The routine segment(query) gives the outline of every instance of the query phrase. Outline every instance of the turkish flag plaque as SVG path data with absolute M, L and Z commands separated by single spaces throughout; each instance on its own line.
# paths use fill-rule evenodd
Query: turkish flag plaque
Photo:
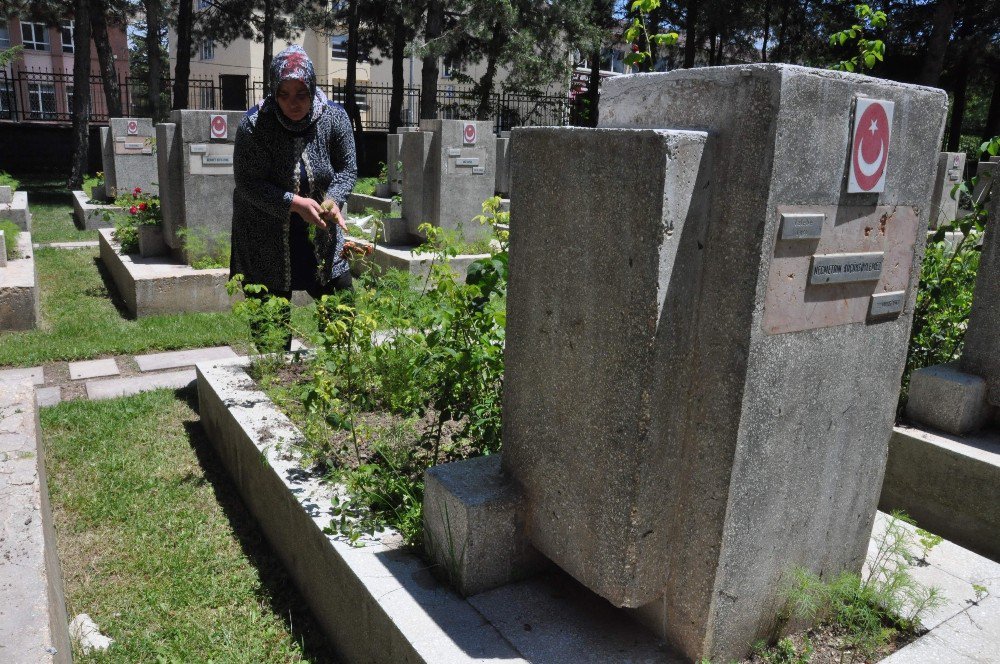
M 894 104 L 892 101 L 858 98 L 855 107 L 849 167 L 848 193 L 875 193 L 884 191 L 893 117 Z
M 228 139 L 228 125 L 226 115 L 219 115 L 212 115 L 210 120 L 211 138 L 216 139 Z

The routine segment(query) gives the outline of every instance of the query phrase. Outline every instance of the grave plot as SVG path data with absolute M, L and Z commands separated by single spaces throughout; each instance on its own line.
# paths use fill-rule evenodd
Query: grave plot
M 880 504 L 885 509 L 904 509 L 926 527 L 970 548 L 992 556 L 1000 555 L 1000 424 L 997 417 L 1000 406 L 1000 290 L 1000 241 L 992 222 L 984 234 L 970 315 L 960 359 L 955 362 L 918 369 L 911 375 L 905 413 L 908 421 L 894 430 L 890 458 Z M 995 192 L 988 205 L 989 219 L 996 220 L 1000 214 L 1000 198 Z
M 0 330 L 26 330 L 35 328 L 40 320 L 38 275 L 34 257 L 34 251 L 30 233 L 20 231 L 11 225 L 4 229 L 5 222 L 0 221 Z
M 131 313 L 137 317 L 160 313 L 223 311 L 231 306 L 232 300 L 226 292 L 232 191 L 234 186 L 232 159 L 236 127 L 242 115 L 238 112 L 184 111 L 172 112 L 171 121 L 156 126 L 158 180 L 162 184 L 158 201 L 163 223 L 136 227 L 138 252 L 125 251 L 109 229 L 100 231 L 101 255 Z
M 27 191 L 19 191 L 9 185 L 0 185 L 0 220 L 7 219 L 11 221 L 22 230 L 27 232 L 31 232 L 31 216 L 28 206 Z

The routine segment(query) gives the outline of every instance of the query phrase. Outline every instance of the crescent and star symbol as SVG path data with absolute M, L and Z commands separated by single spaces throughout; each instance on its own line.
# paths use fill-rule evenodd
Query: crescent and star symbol
M 883 176 L 887 159 L 889 136 L 889 123 L 884 107 L 878 103 L 873 103 L 866 108 L 858 124 L 859 131 L 855 135 L 852 153 L 852 165 L 855 177 L 861 189 L 867 191 L 872 190 Z

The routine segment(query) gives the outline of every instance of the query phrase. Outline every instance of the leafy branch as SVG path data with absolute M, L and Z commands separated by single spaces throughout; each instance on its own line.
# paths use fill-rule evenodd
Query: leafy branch
M 632 44 L 632 52 L 625 57 L 624 61 L 626 65 L 633 66 L 648 63 L 652 64 L 651 44 L 655 44 L 659 47 L 667 47 L 675 45 L 679 38 L 678 32 L 659 33 L 650 35 L 647 25 L 649 14 L 660 7 L 661 0 L 634 0 L 631 6 L 631 10 L 637 13 L 632 23 L 626 30 L 624 34 L 625 41 Z M 645 45 L 644 51 L 639 45 L 640 37 Z
M 831 69 L 850 72 L 854 72 L 860 69 L 873 69 L 877 62 L 884 61 L 885 46 L 884 41 L 877 39 L 868 39 L 865 34 L 886 27 L 887 21 L 887 14 L 880 10 L 874 10 L 867 4 L 855 5 L 855 14 L 859 22 L 846 29 L 833 34 L 829 38 L 829 43 L 834 46 L 843 46 L 849 42 L 856 41 L 857 55 L 833 65 Z

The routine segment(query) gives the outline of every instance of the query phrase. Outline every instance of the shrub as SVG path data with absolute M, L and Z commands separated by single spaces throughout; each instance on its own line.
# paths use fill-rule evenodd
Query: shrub
M 21 229 L 13 222 L 3 218 L 0 222 L 0 229 L 4 234 L 6 250 L 6 255 L 9 260 L 15 259 L 19 257 L 18 246 L 18 239 Z
M 0 186 L 10 186 L 12 191 L 17 191 L 21 182 L 8 173 L 4 171 L 0 171 Z
M 375 195 L 376 187 L 380 179 L 376 177 L 370 177 L 368 178 L 359 178 L 356 182 L 352 192 L 363 195 Z
M 143 225 L 162 225 L 162 214 L 157 196 L 142 192 L 141 188 L 136 187 L 131 193 L 117 195 L 114 204 L 121 211 L 114 214 L 106 211 L 103 216 L 106 221 L 110 221 L 113 217 L 115 224 L 114 238 L 120 245 L 122 254 L 133 254 L 138 252 L 138 226 Z
M 228 235 L 223 232 L 213 233 L 207 230 L 193 230 L 186 228 L 178 229 L 177 233 L 183 243 L 188 262 L 194 269 L 209 269 L 226 268 L 230 267 L 231 247 Z

